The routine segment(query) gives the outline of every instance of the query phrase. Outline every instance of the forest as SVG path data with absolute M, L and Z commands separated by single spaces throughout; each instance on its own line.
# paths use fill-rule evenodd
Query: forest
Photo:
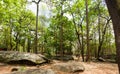
M 120 72 L 120 1 L 118 0 L 0 0 L 0 74 L 56 74 L 96 74 L 100 74 L 102 73 L 107 74 L 119 74 Z

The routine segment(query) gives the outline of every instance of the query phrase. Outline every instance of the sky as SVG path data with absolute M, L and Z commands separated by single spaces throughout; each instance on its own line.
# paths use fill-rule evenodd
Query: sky
M 49 13 L 50 15 L 50 12 L 46 3 L 40 2 L 39 5 L 39 15 L 45 15 L 46 17 L 50 17 Z M 36 4 L 32 2 L 33 3 L 31 3 L 27 5 L 27 9 L 31 10 L 34 14 L 36 14 L 36 10 L 37 8 Z M 27 0 L 30 2 L 31 2 L 31 0 Z
M 50 11 L 50 7 L 44 2 L 41 1 L 39 4 L 39 15 L 42 15 L 48 18 L 50 18 L 51 14 L 52 15 Z M 37 8 L 36 4 L 32 2 L 32 0 L 27 0 L 30 2 L 31 2 L 31 3 L 27 5 L 27 9 L 31 10 L 34 14 L 36 14 L 36 10 Z M 63 15 L 69 18 L 67 19 L 72 19 L 72 15 L 71 17 L 70 15 L 66 13 Z

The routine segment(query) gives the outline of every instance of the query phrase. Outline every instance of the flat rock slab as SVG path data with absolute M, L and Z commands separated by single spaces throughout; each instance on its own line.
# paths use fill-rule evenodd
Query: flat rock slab
M 27 53 L 20 52 L 14 51 L 0 51 L 0 62 L 9 63 L 13 63 L 18 64 L 16 63 L 21 64 L 21 63 L 24 64 L 22 63 L 29 64 L 34 64 L 35 65 L 44 63 L 49 61 L 48 60 L 48 59 L 42 55 L 41 54 Z
M 10 73 L 8 74 L 57 74 L 51 69 L 29 69 L 31 70 L 22 71 L 18 71 Z
M 64 63 L 54 64 L 52 67 L 52 69 L 65 72 L 82 72 L 86 69 L 85 68 L 81 63 L 77 62 L 66 62 L 68 63 Z

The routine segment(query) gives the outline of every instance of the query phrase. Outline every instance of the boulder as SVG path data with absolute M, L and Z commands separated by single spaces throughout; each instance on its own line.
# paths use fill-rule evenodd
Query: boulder
M 59 60 L 67 61 L 71 60 L 75 60 L 74 59 L 71 55 L 65 55 L 63 56 L 53 56 L 52 59 Z
M 103 62 L 107 61 L 103 58 L 101 57 L 100 57 L 99 56 L 98 61 Z
M 68 63 L 64 63 L 54 64 L 52 67 L 52 69 L 65 72 L 82 72 L 86 69 L 85 68 L 81 63 L 77 62 L 66 62 Z
M 21 64 L 34 65 L 38 65 L 49 61 L 47 58 L 40 54 L 28 53 L 21 52 L 15 51 L 0 51 L 0 62 L 8 63 L 13 64 Z
M 51 69 L 28 69 L 30 70 L 22 71 L 18 71 L 10 73 L 8 74 L 57 74 Z

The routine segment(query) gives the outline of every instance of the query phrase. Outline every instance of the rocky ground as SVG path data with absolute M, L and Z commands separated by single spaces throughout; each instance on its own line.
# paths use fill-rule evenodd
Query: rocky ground
M 118 74 L 118 71 L 117 64 L 113 63 L 110 63 L 106 62 L 108 63 L 104 62 L 89 62 L 91 63 L 78 62 L 74 61 L 77 63 L 78 63 L 82 64 L 85 68 L 86 69 L 82 72 L 66 72 L 68 71 L 64 72 L 59 70 L 57 70 L 53 68 L 51 67 L 55 67 L 54 66 L 54 65 L 59 64 L 64 64 L 69 62 L 63 62 L 55 60 L 50 64 L 46 64 L 39 66 L 40 65 L 34 66 L 25 66 L 13 65 L 9 65 L 1 63 L 0 64 L 0 74 L 6 74 L 11 72 L 11 70 L 15 69 L 19 69 L 17 70 L 22 71 L 32 69 L 50 69 L 52 68 L 52 70 L 57 74 Z

